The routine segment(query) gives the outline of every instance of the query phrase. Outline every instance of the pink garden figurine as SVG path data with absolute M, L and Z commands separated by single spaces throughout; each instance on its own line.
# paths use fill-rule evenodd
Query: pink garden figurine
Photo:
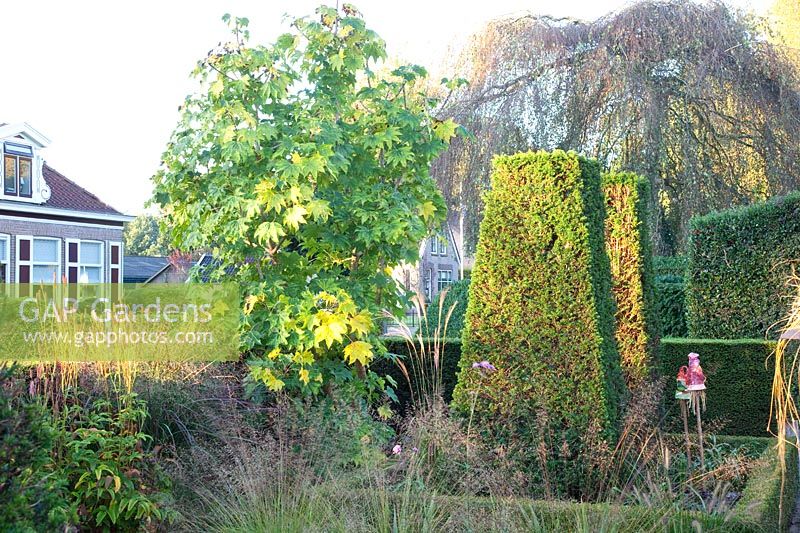
M 679 370 L 679 372 L 676 378 L 676 386 L 675 399 L 680 400 L 689 400 L 690 394 L 687 390 L 688 370 L 688 366 L 682 366 Z
M 688 370 L 687 383 L 686 381 L 688 391 L 698 391 L 706 389 L 705 382 L 705 377 L 699 362 L 699 354 L 695 353 L 690 353 L 688 356 L 689 361 Z

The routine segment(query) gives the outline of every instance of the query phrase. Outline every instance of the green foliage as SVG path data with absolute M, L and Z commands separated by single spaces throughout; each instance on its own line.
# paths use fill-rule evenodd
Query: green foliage
M 150 256 L 166 256 L 170 254 L 171 249 L 167 233 L 163 233 L 159 226 L 159 218 L 151 215 L 140 215 L 131 222 L 126 224 L 123 235 L 124 245 L 124 250 L 127 255 Z
M 433 334 L 439 326 L 440 319 L 438 311 L 441 305 L 442 313 L 441 322 L 443 327 L 444 319 L 452 306 L 453 310 L 447 325 L 447 331 L 446 333 L 448 338 L 460 338 L 462 333 L 468 301 L 469 285 L 469 279 L 464 279 L 456 282 L 451 285 L 445 295 L 444 302 L 440 305 L 441 291 L 427 307 L 426 319 L 427 323 L 424 334 L 429 335 Z
M 443 398 L 446 403 L 450 403 L 456 383 L 459 364 L 461 357 L 461 340 L 450 338 L 441 341 L 441 389 Z M 397 398 L 397 403 L 401 413 L 407 413 L 413 405 L 412 394 L 408 382 L 398 366 L 392 359 L 383 359 L 374 364 L 373 371 L 381 375 L 387 375 L 396 385 L 393 390 Z M 393 337 L 383 340 L 388 353 L 398 356 L 401 361 L 407 361 L 412 355 L 409 351 L 408 343 L 402 337 Z M 435 343 L 434 339 L 423 338 L 422 342 L 429 344 Z
M 698 353 L 707 380 L 706 403 L 707 409 L 703 416 L 705 426 L 718 428 L 717 433 L 733 435 L 767 436 L 767 426 L 770 419 L 770 411 L 773 370 L 769 360 L 776 343 L 753 339 L 725 340 L 668 338 L 661 341 L 661 374 L 667 377 L 665 398 L 667 418 L 667 427 L 675 431 L 683 431 L 679 407 L 674 397 L 675 383 L 674 379 L 680 367 L 688 363 L 687 355 L 692 352 Z
M 589 447 L 615 438 L 624 386 L 614 335 L 614 310 L 608 257 L 604 245 L 604 202 L 598 163 L 561 150 L 495 157 L 491 189 L 486 196 L 486 215 L 481 225 L 476 261 L 472 276 L 458 383 L 454 392 L 453 406 L 469 420 L 489 445 L 502 450 L 526 471 L 538 475 L 555 471 L 554 490 L 577 495 L 589 481 Z M 494 373 L 471 368 L 472 363 L 487 360 L 498 369 Z M 530 450 L 548 449 L 547 459 L 537 462 L 537 455 Z
M 688 336 L 688 330 L 686 324 L 686 316 L 685 285 L 682 278 L 671 278 L 667 276 L 656 277 L 655 286 L 657 296 L 656 303 L 656 312 L 659 317 L 662 330 L 662 334 L 666 337 L 684 337 Z
M 437 104 L 414 89 L 427 73 L 420 66 L 402 66 L 380 79 L 370 68 L 386 57 L 385 43 L 369 29 L 352 5 L 341 8 L 319 7 L 315 17 L 295 19 L 290 33 L 280 36 L 272 46 L 251 45 L 247 19 L 224 17 L 231 27 L 233 41 L 211 52 L 195 69 L 204 91 L 185 100 L 180 121 L 164 153 L 162 169 L 155 175 L 155 202 L 162 207 L 179 249 L 210 249 L 223 267 L 236 266 L 236 277 L 245 292 L 243 346 L 255 356 L 252 377 L 274 391 L 286 388 L 315 393 L 326 383 L 361 377 L 376 353 L 379 342 L 373 320 L 386 308 L 399 316 L 406 303 L 391 276 L 391 266 L 418 260 L 418 243 L 445 219 L 445 203 L 428 171 L 431 161 L 446 147 L 458 127 L 450 120 L 437 120 L 430 113 Z M 368 391 L 383 387 L 382 380 L 371 378 L 356 384 Z
M 688 330 L 686 324 L 685 279 L 688 261 L 685 256 L 678 255 L 674 256 L 655 256 L 652 261 L 655 274 L 656 304 L 656 312 L 659 318 L 663 337 L 688 337 Z
M 120 397 L 120 405 L 116 407 L 106 400 L 94 399 L 87 400 L 68 393 L 65 403 L 66 409 L 55 416 L 39 402 L 10 398 L 7 392 L 13 385 L 9 379 L 10 373 L 4 370 L 0 378 L 0 502 L 0 524 L 13 524 L 11 531 L 44 531 L 67 530 L 73 525 L 88 530 L 138 531 L 144 525 L 153 525 L 175 519 L 175 514 L 168 505 L 167 482 L 154 464 L 153 456 L 144 450 L 149 437 L 138 429 L 146 416 L 145 405 L 133 395 Z
M 63 481 L 49 473 L 50 455 L 55 433 L 48 423 L 48 414 L 39 403 L 26 401 L 19 395 L 12 399 L 10 379 L 13 369 L 0 369 L 0 523 L 12 531 L 27 531 L 42 530 L 48 527 L 55 529 L 67 521 L 66 513 L 61 510 L 65 505 L 62 492 L 64 487 Z
M 82 524 L 88 527 L 113 528 L 119 531 L 136 531 L 142 523 L 173 518 L 160 504 L 167 496 L 159 491 L 159 480 L 151 479 L 150 457 L 142 450 L 150 437 L 139 430 L 146 416 L 145 404 L 132 395 L 120 396 L 118 409 L 107 400 L 95 400 L 87 407 L 75 402 L 62 416 L 56 466 L 58 474 L 66 480 L 70 499 Z
M 682 255 L 677 255 L 673 256 L 653 256 L 653 267 L 654 273 L 657 278 L 665 277 L 676 278 L 684 278 L 688 264 L 687 257 Z
M 798 468 L 797 449 L 790 445 L 786 447 L 786 475 L 782 475 L 778 453 L 775 448 L 774 443 L 762 455 L 760 465 L 751 472 L 748 482 L 734 510 L 735 521 L 746 524 L 759 531 L 789 531 L 789 525 L 795 506 L 795 499 L 798 493 Z
M 648 181 L 632 173 L 608 173 L 603 176 L 603 190 L 606 201 L 606 247 L 610 261 L 612 284 L 616 305 L 616 336 L 622 370 L 629 388 L 633 389 L 650 376 L 656 362 L 660 332 L 657 313 L 650 236 L 648 225 L 649 215 L 650 188 Z
M 692 337 L 727 338 L 777 336 L 778 330 L 772 326 L 783 319 L 788 313 L 790 302 L 787 298 L 793 291 L 787 284 L 793 263 L 800 259 L 800 192 L 757 205 L 724 211 L 692 219 L 689 252 L 689 273 L 687 283 L 687 317 L 689 333 Z

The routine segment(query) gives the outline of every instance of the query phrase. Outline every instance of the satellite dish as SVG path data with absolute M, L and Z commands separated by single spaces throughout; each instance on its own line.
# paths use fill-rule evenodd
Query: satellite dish
M 45 185 L 41 188 L 40 193 L 43 200 L 46 201 L 50 199 L 51 195 L 51 191 L 49 187 Z

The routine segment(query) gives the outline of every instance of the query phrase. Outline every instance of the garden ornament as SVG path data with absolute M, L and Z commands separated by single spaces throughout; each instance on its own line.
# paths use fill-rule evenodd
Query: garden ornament
M 705 390 L 705 377 L 699 362 L 699 354 L 695 353 L 691 353 L 688 355 L 689 361 L 687 383 L 687 390 L 692 391 L 696 391 Z
M 688 355 L 688 365 L 680 367 L 676 380 L 676 388 L 675 397 L 680 403 L 686 443 L 688 464 L 691 465 L 691 459 L 690 442 L 688 426 L 688 411 L 692 410 L 695 414 L 699 441 L 701 464 L 701 468 L 704 468 L 704 450 L 701 411 L 705 411 L 705 376 L 699 361 L 699 354 L 693 352 Z

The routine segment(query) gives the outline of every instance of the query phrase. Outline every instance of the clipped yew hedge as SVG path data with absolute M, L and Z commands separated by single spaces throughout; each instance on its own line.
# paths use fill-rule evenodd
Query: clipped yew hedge
M 603 190 L 606 202 L 605 240 L 610 264 L 613 291 L 616 305 L 616 336 L 622 370 L 629 388 L 634 389 L 652 374 L 657 356 L 660 331 L 658 321 L 650 233 L 648 228 L 650 189 L 648 181 L 632 173 L 623 172 L 619 173 L 606 173 L 603 177 Z
M 441 364 L 442 390 L 443 398 L 448 404 L 452 399 L 452 394 L 456 383 L 459 361 L 461 357 L 461 340 L 456 338 L 449 338 L 440 342 L 443 348 L 443 352 L 441 356 Z M 406 414 L 412 406 L 412 394 L 407 380 L 403 375 L 398 366 L 391 359 L 380 359 L 373 363 L 370 368 L 381 376 L 389 375 L 397 384 L 394 388 L 398 401 L 398 406 L 400 414 Z M 408 367 L 408 360 L 411 356 L 411 351 L 405 339 L 401 337 L 384 337 L 383 343 L 389 353 L 399 356 Z M 422 338 L 426 346 L 434 346 L 435 340 L 431 338 Z
M 690 336 L 708 338 L 762 338 L 767 334 L 774 339 L 779 332 L 771 326 L 785 317 L 791 302 L 787 297 L 793 291 L 786 285 L 792 266 L 800 262 L 800 192 L 788 196 L 775 198 L 768 202 L 743 208 L 733 209 L 692 219 L 690 236 L 687 290 L 687 317 Z
M 452 406 L 471 420 L 471 427 L 480 432 L 484 440 L 535 478 L 549 475 L 552 489 L 578 496 L 589 481 L 588 467 L 592 447 L 615 439 L 625 387 L 614 337 L 614 310 L 609 262 L 604 243 L 604 200 L 598 163 L 560 150 L 550 153 L 539 151 L 494 158 L 491 187 L 485 198 L 485 215 L 480 228 L 475 264 L 472 274 L 459 375 Z M 496 373 L 472 369 L 472 363 L 485 360 L 497 367 Z
M 657 300 L 656 311 L 659 317 L 662 335 L 666 337 L 688 337 L 688 332 L 686 321 L 685 284 L 682 278 L 672 278 L 666 276 L 656 278 L 655 284 L 656 288 Z
M 698 353 L 707 380 L 706 411 L 703 415 L 704 424 L 709 428 L 714 428 L 716 433 L 732 435 L 768 436 L 767 424 L 770 419 L 770 410 L 773 368 L 765 364 L 774 360 L 770 357 L 775 347 L 775 342 L 753 339 L 720 340 L 716 339 L 683 339 L 674 338 L 661 340 L 661 373 L 667 377 L 665 399 L 666 425 L 669 430 L 683 431 L 678 402 L 674 400 L 675 378 L 680 367 L 687 364 L 687 355 L 692 352 Z

